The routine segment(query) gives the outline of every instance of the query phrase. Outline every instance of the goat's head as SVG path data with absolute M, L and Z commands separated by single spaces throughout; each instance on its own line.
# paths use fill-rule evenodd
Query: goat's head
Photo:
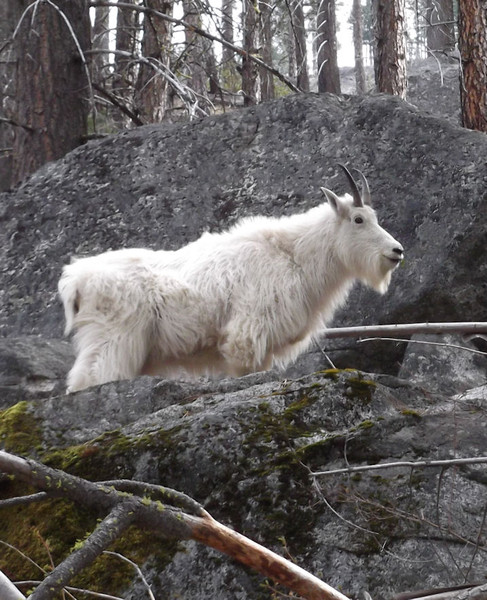
M 371 206 L 369 185 L 365 177 L 360 171 L 356 170 L 360 178 L 362 190 L 359 190 L 352 176 L 346 167 L 340 164 L 346 175 L 351 187 L 352 194 L 339 197 L 333 192 L 325 188 L 321 188 L 328 202 L 336 214 L 337 223 L 336 238 L 336 251 L 344 265 L 352 275 L 381 293 L 385 293 L 389 285 L 392 273 L 402 260 L 404 251 L 402 245 L 378 224 L 376 213 Z

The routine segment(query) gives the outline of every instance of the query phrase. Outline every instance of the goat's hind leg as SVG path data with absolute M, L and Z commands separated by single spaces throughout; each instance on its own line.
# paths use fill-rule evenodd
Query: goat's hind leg
M 268 352 L 267 343 L 267 336 L 264 328 L 260 328 L 253 326 L 252 322 L 245 320 L 239 321 L 235 320 L 229 323 L 224 338 L 225 341 L 220 345 L 220 351 L 224 359 L 227 366 L 227 371 L 230 375 L 238 377 L 249 373 L 267 370 L 272 367 L 272 355 Z

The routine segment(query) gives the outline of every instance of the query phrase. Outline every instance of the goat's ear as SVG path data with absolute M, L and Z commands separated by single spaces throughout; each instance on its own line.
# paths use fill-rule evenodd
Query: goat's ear
M 326 188 L 320 187 L 322 192 L 333 209 L 339 216 L 344 217 L 347 212 L 346 206 L 342 200 L 332 191 Z

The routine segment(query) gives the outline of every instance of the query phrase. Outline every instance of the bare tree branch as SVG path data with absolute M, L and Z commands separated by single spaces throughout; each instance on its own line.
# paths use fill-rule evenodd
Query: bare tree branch
M 16 506 L 42 501 L 48 498 L 48 495 L 44 492 L 40 492 L 25 496 L 0 500 L 0 508 L 6 508 L 12 506 Z
M 359 338 L 363 336 L 390 338 L 402 335 L 411 335 L 424 333 L 429 334 L 457 333 L 466 335 L 483 334 L 487 334 L 487 322 L 446 322 L 444 323 L 420 323 L 366 326 L 350 327 L 326 329 L 323 333 L 325 337 L 329 339 L 344 338 Z
M 177 76 L 162 63 L 155 59 L 149 58 L 126 51 L 114 50 L 100 50 L 96 49 L 85 52 L 87 55 L 108 54 L 125 57 L 131 61 L 140 63 L 148 66 L 165 79 L 169 83 L 185 105 L 191 117 L 198 111 L 203 117 L 207 114 L 203 109 L 198 106 L 198 97 L 201 97 L 193 89 L 180 81 Z M 127 109 L 122 112 L 127 114 Z M 128 115 L 133 119 L 132 114 Z M 142 123 L 137 117 L 138 121 Z
M 46 577 L 31 596 L 32 600 L 49 600 L 59 592 L 72 578 L 74 574 L 79 572 L 94 561 L 104 550 L 122 534 L 135 519 L 134 504 L 130 499 L 125 499 L 115 506 L 106 518 L 102 520 L 89 537 L 82 543 L 81 547 L 73 552 Z
M 106 98 L 125 115 L 130 118 L 135 125 L 140 126 L 144 125 L 144 122 L 132 111 L 121 101 L 118 98 L 103 87 L 96 83 L 93 83 L 93 88 L 102 94 Z
M 485 596 L 481 594 L 487 592 L 487 584 L 470 584 L 466 584 L 442 588 L 434 588 L 426 590 L 420 590 L 413 592 L 407 592 L 401 593 L 393 597 L 392 600 L 472 600 L 474 599 L 479 600 Z
M 5 123 L 11 125 L 15 127 L 19 127 L 27 131 L 31 132 L 35 131 L 35 129 L 29 126 L 18 123 L 14 120 L 13 119 L 0 117 L 0 123 Z
M 183 20 L 172 17 L 168 15 L 147 7 L 134 5 L 122 2 L 107 2 L 103 0 L 91 0 L 90 6 L 95 7 L 103 6 L 110 7 L 126 8 L 153 15 L 172 23 L 180 26 L 212 41 L 214 41 L 230 49 L 239 55 L 249 60 L 254 62 L 274 75 L 293 91 L 298 93 L 301 91 L 286 76 L 276 69 L 266 63 L 253 54 L 246 51 L 242 48 L 231 43 Z
M 53 496 L 68 498 L 76 503 L 109 514 L 79 549 L 52 571 L 30 598 L 34 600 L 46 600 L 51 597 L 46 590 L 67 584 L 74 571 L 87 565 L 89 559 L 98 555 L 116 535 L 131 523 L 166 539 L 192 539 L 222 552 L 286 587 L 309 600 L 348 600 L 347 597 L 298 566 L 216 521 L 197 504 L 191 506 L 192 513 L 201 511 L 201 514 L 190 514 L 146 496 L 141 496 L 117 489 L 104 483 L 94 483 L 45 466 L 37 462 L 0 451 L 0 470 L 14 475 L 21 480 L 42 490 Z M 174 498 L 181 503 L 181 495 L 175 491 Z M 155 486 L 147 486 L 153 494 Z M 168 489 L 162 488 L 166 495 Z
M 357 341 L 357 343 L 360 343 L 372 341 L 393 341 L 406 343 L 410 343 L 451 348 L 463 350 L 469 352 L 476 354 L 487 356 L 487 352 L 485 352 L 464 346 L 459 345 L 446 342 L 437 342 L 422 340 L 412 340 L 405 338 L 383 337 L 373 337 L 369 338 L 362 338 Z M 483 334 L 482 337 L 486 337 Z
M 190 497 L 185 494 L 163 486 L 151 484 L 142 481 L 122 480 L 110 480 L 97 483 L 107 486 L 111 486 L 118 490 L 148 497 L 155 501 L 159 500 L 165 502 L 182 509 L 192 514 L 199 516 L 207 516 L 208 514 L 200 504 Z
M 81 593 L 85 595 L 94 597 L 103 600 L 125 600 L 118 596 L 114 596 L 112 595 L 81 588 L 69 586 L 65 586 L 65 590 L 69 592 L 76 593 Z M 37 580 L 23 580 L 21 581 L 16 581 L 14 585 L 21 586 L 29 586 L 29 588 L 40 585 L 41 582 Z
M 464 458 L 456 459 L 413 461 L 401 461 L 385 463 L 380 463 L 371 465 L 351 466 L 344 468 L 336 469 L 327 471 L 313 472 L 309 474 L 315 477 L 320 476 L 359 472 L 364 471 L 378 470 L 402 467 L 412 468 L 427 467 L 450 466 L 487 463 L 487 457 L 482 457 Z

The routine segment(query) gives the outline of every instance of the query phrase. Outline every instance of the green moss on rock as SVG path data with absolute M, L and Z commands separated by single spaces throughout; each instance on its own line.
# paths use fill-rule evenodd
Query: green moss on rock
M 30 412 L 28 402 L 22 401 L 7 409 L 0 412 L 0 443 L 6 451 L 21 455 L 26 454 L 40 447 L 42 438 L 38 419 Z

